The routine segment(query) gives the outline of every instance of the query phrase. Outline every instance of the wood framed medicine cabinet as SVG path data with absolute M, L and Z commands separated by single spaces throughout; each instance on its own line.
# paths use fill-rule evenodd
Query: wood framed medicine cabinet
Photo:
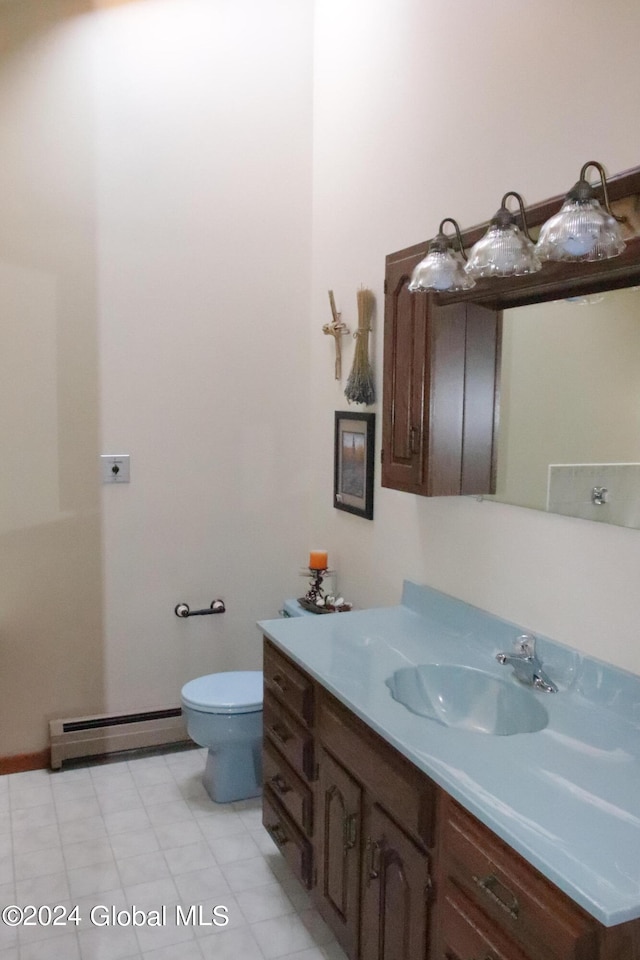
M 512 307 L 591 294 L 640 284 L 640 166 L 608 179 L 609 198 L 615 213 L 626 218 L 623 227 L 627 248 L 617 258 L 591 263 L 545 263 L 541 272 L 523 277 L 479 280 L 471 290 L 449 294 L 410 294 L 407 289 L 413 269 L 426 254 L 428 241 L 390 254 L 386 257 L 382 426 L 382 486 L 426 496 L 483 495 L 495 493 L 497 440 L 499 426 L 502 311 Z M 532 234 L 561 207 L 564 194 L 527 208 L 527 221 Z M 463 244 L 467 250 L 488 230 L 488 222 L 461 232 Z

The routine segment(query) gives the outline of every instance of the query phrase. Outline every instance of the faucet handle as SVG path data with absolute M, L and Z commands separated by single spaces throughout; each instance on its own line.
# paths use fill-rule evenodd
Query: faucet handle
M 514 642 L 514 647 L 518 653 L 526 656 L 533 657 L 535 656 L 535 647 L 536 639 L 534 635 L 528 634 L 520 634 Z

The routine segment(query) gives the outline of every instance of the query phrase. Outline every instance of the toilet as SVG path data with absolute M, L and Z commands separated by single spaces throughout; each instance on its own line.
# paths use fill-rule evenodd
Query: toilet
M 201 746 L 209 749 L 202 783 L 213 801 L 219 804 L 259 796 L 262 788 L 263 671 L 229 671 L 202 676 L 185 684 L 181 692 L 181 703 L 189 737 Z

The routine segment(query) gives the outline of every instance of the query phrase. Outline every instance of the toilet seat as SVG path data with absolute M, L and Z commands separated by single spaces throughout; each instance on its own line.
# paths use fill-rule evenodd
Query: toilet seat
M 263 706 L 263 671 L 229 671 L 199 677 L 189 682 L 182 688 L 181 697 L 184 706 L 203 713 L 233 715 L 261 711 Z

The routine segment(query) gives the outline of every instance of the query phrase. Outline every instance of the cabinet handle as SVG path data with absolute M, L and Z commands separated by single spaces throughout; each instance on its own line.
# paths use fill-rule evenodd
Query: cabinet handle
M 279 848 L 283 846 L 290 840 L 284 829 L 280 823 L 277 823 L 266 828 Z
M 272 784 L 279 794 L 283 795 L 291 791 L 292 789 L 282 775 L 279 772 L 270 778 L 270 783 Z
M 344 818 L 343 825 L 343 843 L 344 853 L 355 847 L 357 836 L 357 813 L 352 813 Z
M 272 678 L 272 684 L 278 688 L 282 694 L 286 693 L 287 685 L 285 679 L 279 674 L 275 674 Z
M 366 844 L 368 855 L 368 862 L 367 871 L 369 880 L 374 880 L 379 878 L 380 874 L 380 859 L 381 849 L 380 844 L 370 838 L 367 838 Z
M 417 437 L 418 433 L 417 428 L 411 426 L 410 431 L 410 452 L 413 456 L 419 452 L 417 441 Z
M 433 896 L 433 882 L 432 877 L 428 876 L 425 882 L 424 891 L 425 902 L 428 902 Z
M 518 920 L 519 910 L 519 904 L 517 899 L 510 889 L 499 881 L 495 875 L 491 874 L 483 878 L 479 878 L 473 874 L 472 878 L 474 882 L 486 895 L 490 899 L 515 920 Z M 504 892 L 501 896 L 500 890 Z
M 272 724 L 269 728 L 271 733 L 275 736 L 277 740 L 283 744 L 286 744 L 293 737 L 286 728 L 278 724 Z

